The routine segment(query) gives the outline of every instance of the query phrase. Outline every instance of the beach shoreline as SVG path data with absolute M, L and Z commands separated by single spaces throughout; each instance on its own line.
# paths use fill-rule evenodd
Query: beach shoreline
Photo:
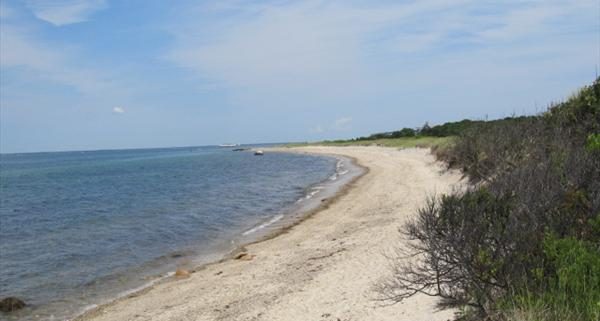
M 332 182 L 330 177 L 323 181 L 308 187 L 307 191 L 315 187 L 325 187 L 314 194 L 307 192 L 299 201 L 307 201 L 300 205 L 284 207 L 279 215 L 283 218 L 275 224 L 268 224 L 271 222 L 264 222 L 242 233 L 235 241 L 236 245 L 226 253 L 212 255 L 212 259 L 202 258 L 195 260 L 196 264 L 187 265 L 183 270 L 193 274 L 211 265 L 218 264 L 234 259 L 238 255 L 246 251 L 246 247 L 255 244 L 274 238 L 306 220 L 316 213 L 326 208 L 347 192 L 349 186 L 368 172 L 368 168 L 359 165 L 355 158 L 339 154 L 327 154 L 309 153 L 277 147 L 261 148 L 269 152 L 284 153 L 305 154 L 336 159 L 337 163 L 336 169 L 332 175 L 336 176 Z M 127 290 L 99 302 L 82 308 L 71 320 L 80 320 L 97 309 L 117 303 L 130 297 L 134 297 L 147 292 L 157 285 L 167 282 L 175 281 L 176 271 L 171 271 L 164 274 L 151 276 L 147 283 Z M 340 173 L 339 164 L 348 169 L 344 173 Z M 313 200 L 311 196 L 316 196 Z
M 304 320 L 307 312 L 324 309 L 322 300 L 308 304 L 300 314 L 296 306 L 306 304 L 302 288 L 307 287 L 318 294 L 320 287 L 312 284 L 313 276 L 304 281 L 302 275 L 334 273 L 346 277 L 353 273 L 365 273 L 364 269 L 336 271 L 337 262 L 331 265 L 321 264 L 315 269 L 309 269 L 317 261 L 328 260 L 357 251 L 360 246 L 353 249 L 346 240 L 334 245 L 338 239 L 349 239 L 356 246 L 368 236 L 337 230 L 353 221 L 343 215 L 343 207 L 353 204 L 365 203 L 367 211 L 393 211 L 388 204 L 377 204 L 370 201 L 361 202 L 361 198 L 368 198 L 363 189 L 379 188 L 372 183 L 382 182 L 387 170 L 398 170 L 393 163 L 390 168 L 381 168 L 378 159 L 388 157 L 413 166 L 419 165 L 434 175 L 443 178 L 433 192 L 447 191 L 460 180 L 456 173 L 441 173 L 439 166 L 426 150 L 414 149 L 401 151 L 389 148 L 371 147 L 350 148 L 345 147 L 270 148 L 267 152 L 289 152 L 348 157 L 357 165 L 364 168 L 363 173 L 355 177 L 322 203 L 289 226 L 275 230 L 252 242 L 246 244 L 221 260 L 192 269 L 189 277 L 181 279 L 169 277 L 138 291 L 134 291 L 113 301 L 88 310 L 74 320 L 295 320 Z M 390 316 L 398 316 L 388 307 L 374 308 L 375 303 L 366 293 L 372 294 L 370 287 L 363 284 L 359 287 L 349 286 L 355 292 L 360 293 L 360 311 L 339 311 L 338 315 L 350 316 L 349 320 L 362 315 L 374 320 L 391 320 Z M 429 298 L 419 298 L 420 303 L 426 302 L 429 309 L 424 311 L 423 320 L 448 319 L 448 313 L 433 314 L 434 299 Z M 399 239 L 399 235 L 391 235 L 388 224 L 395 222 L 398 226 L 405 218 L 387 220 L 386 224 L 367 221 L 360 223 L 377 229 L 385 228 L 385 236 L 389 239 Z M 420 191 L 419 198 L 403 206 L 414 212 L 428 192 Z M 371 286 L 375 279 L 385 275 L 385 271 L 379 267 L 378 271 L 368 272 Z M 267 303 L 282 296 L 287 299 L 289 303 L 280 302 L 276 310 Z M 301 280 L 286 288 L 286 280 L 277 276 L 287 275 Z M 335 320 L 331 311 L 315 315 L 320 320 Z M 326 239 L 307 248 L 300 244 L 322 237 Z M 234 260 L 241 252 L 248 253 L 247 260 Z M 263 296 L 264 288 L 273 288 L 267 301 Z M 389 242 L 375 247 L 384 252 Z M 369 252 L 368 256 L 377 256 L 380 261 L 382 253 Z M 324 225 L 320 221 L 334 218 L 333 223 Z M 332 283 L 319 285 L 326 288 L 336 285 Z M 375 178 L 372 168 L 377 166 Z M 337 237 L 327 237 L 329 233 Z

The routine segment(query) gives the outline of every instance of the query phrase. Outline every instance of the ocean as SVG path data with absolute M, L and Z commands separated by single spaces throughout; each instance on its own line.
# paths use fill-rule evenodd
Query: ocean
M 348 173 L 349 161 L 333 157 L 271 152 L 259 157 L 248 151 L 233 152 L 231 148 L 213 147 L 177 148 L 16 154 L 0 154 L 0 297 L 14 296 L 22 299 L 29 305 L 24 310 L 8 314 L 0 314 L 0 320 L 63 320 L 71 318 L 84 310 L 162 279 L 177 268 L 189 268 L 220 259 L 242 244 L 299 219 L 303 210 L 317 206 L 317 198 L 330 197 L 343 180 L 339 178 Z

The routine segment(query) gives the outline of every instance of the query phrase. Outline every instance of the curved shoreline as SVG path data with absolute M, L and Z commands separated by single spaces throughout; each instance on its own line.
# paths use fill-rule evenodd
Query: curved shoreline
M 347 156 L 342 154 L 330 154 L 308 153 L 317 156 L 324 156 L 336 158 L 342 157 L 348 159 L 353 166 L 357 167 L 360 172 L 349 180 L 336 189 L 333 195 L 320 201 L 319 205 L 311 209 L 292 213 L 300 215 L 300 219 L 294 219 L 291 223 L 279 228 L 273 230 L 255 240 L 240 245 L 240 249 L 233 250 L 230 255 L 219 262 L 232 259 L 241 251 L 244 251 L 243 247 L 266 241 L 274 238 L 289 231 L 297 225 L 309 219 L 317 213 L 327 208 L 347 193 L 354 183 L 369 173 L 369 168 L 360 164 L 356 158 Z M 262 149 L 271 152 L 292 153 L 303 153 L 295 150 L 288 150 L 281 148 L 272 148 L 268 149 Z
M 349 181 L 336 188 L 333 195 L 320 202 L 316 207 L 306 210 L 300 209 L 288 211 L 284 210 L 281 215 L 287 216 L 292 214 L 301 217 L 294 219 L 288 219 L 289 221 L 281 227 L 268 229 L 256 237 L 247 240 L 237 245 L 228 253 L 223 254 L 220 259 L 199 264 L 188 270 L 187 271 L 191 274 L 201 271 L 211 266 L 234 260 L 237 255 L 246 251 L 246 246 L 260 243 L 275 238 L 280 235 L 285 233 L 297 225 L 308 219 L 315 214 L 329 206 L 343 195 L 345 195 L 352 184 L 369 172 L 369 168 L 359 164 L 356 158 L 340 154 L 303 153 L 321 157 L 329 157 L 337 159 L 343 158 L 347 159 L 352 166 L 356 167 L 358 174 L 354 175 Z M 114 297 L 102 302 L 82 308 L 82 311 L 69 320 L 75 321 L 86 320 L 94 314 L 96 310 L 115 305 L 129 298 L 140 296 L 152 290 L 154 287 L 167 282 L 173 282 L 178 281 L 175 277 L 175 270 L 164 274 L 154 276 L 152 280 L 145 284 L 120 293 Z M 301 153 L 301 152 L 279 148 L 263 149 L 270 152 L 285 153 Z M 337 170 L 333 174 L 337 174 Z
M 246 246 L 243 250 L 251 255 L 249 260 L 224 259 L 198 268 L 186 279 L 163 282 L 87 312 L 75 320 L 150 320 L 155 321 L 178 320 L 287 320 L 292 321 L 315 320 L 428 320 L 448 320 L 452 315 L 453 311 L 435 312 L 436 298 L 415 296 L 404 304 L 380 306 L 373 302 L 372 285 L 388 272 L 384 252 L 400 241 L 397 228 L 412 216 L 430 194 L 448 191 L 460 181 L 460 175 L 444 172 L 427 151 L 422 149 L 399 150 L 379 147 L 310 147 L 283 151 L 342 155 L 355 158 L 358 163 L 370 170 L 339 191 L 335 198 L 331 198 L 296 224 Z

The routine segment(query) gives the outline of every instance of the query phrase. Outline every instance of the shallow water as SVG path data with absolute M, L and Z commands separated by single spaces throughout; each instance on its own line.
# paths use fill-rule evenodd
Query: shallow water
M 335 158 L 283 153 L 268 153 L 258 158 L 250 152 L 233 152 L 228 148 L 208 147 L 186 148 L 0 155 L 0 297 L 13 296 L 22 298 L 30 305 L 23 312 L 0 316 L 4 320 L 61 320 L 76 314 L 84 307 L 99 303 L 124 291 L 147 284 L 160 275 L 181 266 L 191 266 L 216 259 L 231 250 L 240 240 L 284 219 L 285 213 L 316 190 L 315 185 L 336 176 L 336 163 L 339 171 L 339 162 Z

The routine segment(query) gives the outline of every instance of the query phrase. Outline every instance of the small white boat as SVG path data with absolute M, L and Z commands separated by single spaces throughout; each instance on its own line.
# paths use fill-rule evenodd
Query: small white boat
M 263 156 L 264 154 L 265 153 L 261 150 L 256 150 L 254 153 L 254 155 L 259 156 Z
M 239 144 L 220 144 L 219 147 L 235 147 L 239 146 Z

